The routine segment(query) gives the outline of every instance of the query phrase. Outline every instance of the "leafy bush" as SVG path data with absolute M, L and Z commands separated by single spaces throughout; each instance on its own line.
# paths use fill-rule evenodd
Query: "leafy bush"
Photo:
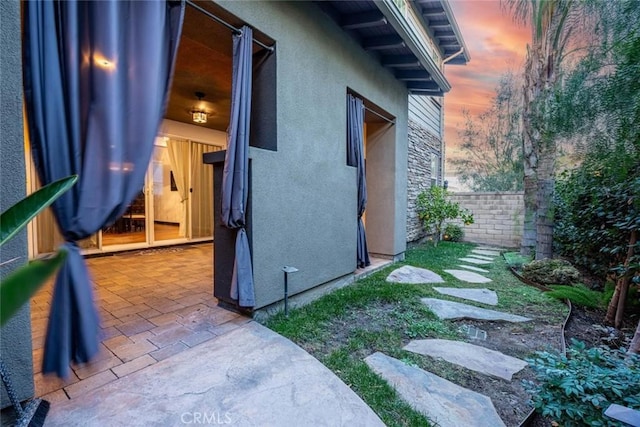
M 510 267 L 518 270 L 522 269 L 523 265 L 530 263 L 532 261 L 532 257 L 528 255 L 523 255 L 518 252 L 507 252 L 503 254 L 503 255 L 507 263 Z
M 579 306 L 594 308 L 603 308 L 610 297 L 605 299 L 604 293 L 589 289 L 580 285 L 576 286 L 556 285 L 551 286 L 552 291 L 546 293 L 548 295 L 561 300 L 569 299 L 573 303 Z
M 632 354 L 627 354 L 625 350 L 612 350 L 607 347 L 597 347 L 586 349 L 585 344 L 574 340 L 566 356 L 543 352 L 536 352 L 535 358 L 526 359 L 535 372 L 538 384 L 528 381 L 524 381 L 524 386 L 531 395 L 535 409 L 544 416 L 549 416 L 561 425 L 566 427 L 587 425 L 596 426 L 612 425 L 617 426 L 622 424 L 607 418 L 603 414 L 610 404 L 615 403 L 635 409 L 640 409 L 640 356 Z
M 419 194 L 416 200 L 416 209 L 419 217 L 422 222 L 426 232 L 435 235 L 434 244 L 441 240 L 443 235 L 443 225 L 446 220 L 454 220 L 459 218 L 466 226 L 474 222 L 472 213 L 468 209 L 461 208 L 459 204 L 448 199 L 448 193 L 444 188 L 436 186 L 432 186 L 428 191 L 424 191 Z
M 444 227 L 443 238 L 444 240 L 456 242 L 462 241 L 464 236 L 464 232 L 462 228 L 458 225 L 449 223 Z
M 523 266 L 523 277 L 534 282 L 545 285 L 550 284 L 572 284 L 580 281 L 580 273 L 567 261 L 559 259 L 546 259 L 542 260 L 537 260 Z

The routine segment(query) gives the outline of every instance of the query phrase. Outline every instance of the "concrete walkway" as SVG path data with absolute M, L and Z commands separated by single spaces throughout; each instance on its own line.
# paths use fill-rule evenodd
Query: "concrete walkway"
M 317 360 L 287 339 L 251 320 L 232 331 L 175 355 L 62 404 L 53 405 L 47 418 L 46 426 L 169 426 L 189 424 L 227 424 L 237 426 L 384 426 L 381 420 L 353 391 Z

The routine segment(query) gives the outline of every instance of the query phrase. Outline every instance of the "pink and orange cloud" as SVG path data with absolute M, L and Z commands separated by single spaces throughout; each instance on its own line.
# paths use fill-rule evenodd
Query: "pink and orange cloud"
M 447 150 L 447 160 L 460 156 L 458 133 L 464 123 L 462 112 L 464 108 L 474 117 L 487 109 L 495 93 L 495 89 L 502 74 L 509 70 L 521 74 L 527 44 L 530 39 L 530 29 L 514 22 L 508 10 L 503 8 L 499 0 L 454 0 L 450 3 L 472 59 L 466 66 L 454 65 L 445 65 L 445 74 L 452 86 L 451 91 L 445 95 L 445 139 Z

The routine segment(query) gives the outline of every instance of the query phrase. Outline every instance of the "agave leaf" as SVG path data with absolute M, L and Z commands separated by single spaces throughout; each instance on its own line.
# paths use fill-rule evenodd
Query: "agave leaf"
M 52 203 L 73 185 L 78 179 L 78 175 L 73 175 L 51 183 L 43 187 L 15 204 L 0 215 L 0 247 L 16 234 L 24 227 L 39 213 Z
M 17 312 L 19 308 L 29 300 L 32 296 L 57 269 L 62 263 L 66 257 L 66 251 L 60 250 L 54 257 L 41 260 L 36 260 L 19 268 L 11 273 L 8 277 L 4 278 L 0 284 L 0 325 L 4 325 L 7 320 Z

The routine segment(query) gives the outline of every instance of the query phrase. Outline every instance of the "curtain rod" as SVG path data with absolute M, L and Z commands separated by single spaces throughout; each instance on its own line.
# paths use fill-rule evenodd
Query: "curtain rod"
M 365 106 L 364 105 L 364 109 L 383 119 L 389 123 L 394 124 L 395 124 L 395 119 L 390 119 L 375 111 Z
M 190 6 L 217 22 L 231 30 L 235 34 L 241 34 L 242 31 L 217 16 L 197 5 L 190 0 L 186 0 L 186 4 Z M 275 51 L 273 46 L 268 46 L 257 40 L 258 39 L 252 38 L 253 42 L 271 52 Z

